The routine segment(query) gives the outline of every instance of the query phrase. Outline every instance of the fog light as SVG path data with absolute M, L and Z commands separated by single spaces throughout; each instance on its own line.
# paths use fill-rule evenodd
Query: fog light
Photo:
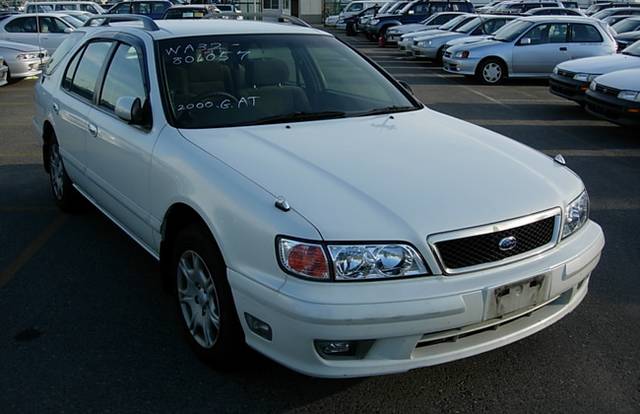
M 270 341 L 272 340 L 272 330 L 270 326 L 265 322 L 245 312 L 245 318 L 248 326 L 250 330 L 261 337 Z
M 326 355 L 331 356 L 349 356 L 355 354 L 355 343 L 351 341 L 316 341 L 316 346 L 320 352 Z

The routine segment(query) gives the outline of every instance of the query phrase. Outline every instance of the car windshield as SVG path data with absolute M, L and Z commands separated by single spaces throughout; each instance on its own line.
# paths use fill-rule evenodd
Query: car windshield
M 636 42 L 626 48 L 621 52 L 626 55 L 630 55 L 640 57 L 640 41 L 636 41 Z
M 459 16 L 454 18 L 448 22 L 438 27 L 439 30 L 444 30 L 448 31 L 453 29 L 466 22 L 469 17 L 467 16 L 469 15 L 461 15 Z
M 171 113 L 174 125 L 179 128 L 211 128 L 315 120 L 390 113 L 419 109 L 421 105 L 354 51 L 331 36 L 321 35 L 230 35 L 167 39 L 159 42 L 159 50 L 164 80 L 163 85 L 167 112 Z
M 76 28 L 83 26 L 84 22 L 77 18 L 72 16 L 66 15 L 60 17 L 69 24 Z
M 534 24 L 528 21 L 516 20 L 502 27 L 502 28 L 495 32 L 494 39 L 499 41 L 508 42 L 514 41 L 518 37 L 531 27 Z
M 477 17 L 468 21 L 455 29 L 455 32 L 462 33 L 468 33 L 472 31 L 481 23 L 483 19 L 481 17 Z
M 614 10 L 612 9 L 605 9 L 603 10 L 598 12 L 589 17 L 591 17 L 595 19 L 601 19 L 605 18 L 614 13 Z
M 634 31 L 640 26 L 640 19 L 628 19 L 619 22 L 610 27 L 618 33 L 623 33 L 627 32 Z

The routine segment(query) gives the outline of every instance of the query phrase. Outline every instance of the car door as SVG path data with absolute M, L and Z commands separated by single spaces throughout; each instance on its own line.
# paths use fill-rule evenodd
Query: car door
M 11 19 L 5 23 L 1 34 L 3 40 L 19 43 L 22 43 L 34 45 L 38 46 L 37 23 L 36 16 L 30 16 L 28 17 L 19 17 Z
M 514 74 L 548 75 L 552 73 L 554 67 L 559 63 L 569 59 L 567 35 L 568 36 L 568 23 L 557 22 L 559 23 L 544 23 L 534 26 L 515 43 L 512 56 L 512 70 Z
M 92 196 L 104 208 L 124 227 L 143 242 L 151 245 L 151 228 L 149 224 L 148 206 L 149 200 L 149 173 L 153 146 L 157 138 L 158 129 L 151 129 L 151 118 L 143 125 L 133 125 L 117 116 L 114 109 L 120 97 L 131 97 L 140 99 L 141 108 L 148 108 L 149 102 L 147 72 L 142 44 L 121 42 L 117 45 L 105 74 L 95 106 L 89 113 L 91 131 L 87 143 L 87 177 L 94 183 Z
M 106 56 L 112 45 L 112 41 L 95 41 L 89 43 L 78 51 L 70 60 L 63 75 L 61 83 L 61 93 L 54 94 L 51 111 L 53 118 L 54 128 L 60 145 L 60 149 L 67 171 L 75 183 L 84 188 L 86 186 L 85 169 L 87 161 L 86 156 L 86 144 L 89 127 L 89 113 L 95 92 L 98 75 L 106 59 Z
M 592 24 L 584 24 L 572 23 L 570 27 L 569 37 L 570 43 L 569 51 L 572 59 L 601 55 L 609 53 L 604 43 L 604 39 L 598 30 Z
M 39 22 L 40 40 L 41 46 L 47 50 L 51 55 L 55 50 L 66 38 L 67 34 L 66 29 L 73 29 L 61 19 L 51 16 L 38 16 Z

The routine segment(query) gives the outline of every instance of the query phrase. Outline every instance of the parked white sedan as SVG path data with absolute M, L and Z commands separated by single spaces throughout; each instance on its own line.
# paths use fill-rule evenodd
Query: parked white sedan
M 46 50 L 41 49 L 36 46 L 5 41 L 0 41 L 0 53 L 4 58 L 5 64 L 8 68 L 7 78 L 12 79 L 16 79 L 39 75 L 49 60 L 49 56 Z
M 109 24 L 92 29 L 61 58 L 69 43 L 63 45 L 36 89 L 36 125 L 55 202 L 64 210 L 76 208 L 82 194 L 160 262 L 164 279 L 175 293 L 179 322 L 197 355 L 217 366 L 237 364 L 244 343 L 298 372 L 324 377 L 352 377 L 399 372 L 471 356 L 517 341 L 554 323 L 576 308 L 586 295 L 590 277 L 599 260 L 604 243 L 602 229 L 589 218 L 589 200 L 584 185 L 559 156 L 554 159 L 500 135 L 427 109 L 394 79 L 327 33 L 310 28 L 246 21 L 157 21 L 140 16 L 143 26 Z
M 62 13 L 43 13 L 41 14 L 17 14 L 0 21 L 0 40 L 33 45 L 40 47 L 47 50 L 49 54 L 53 53 L 60 43 L 64 41 L 69 33 L 82 24 L 79 20 Z

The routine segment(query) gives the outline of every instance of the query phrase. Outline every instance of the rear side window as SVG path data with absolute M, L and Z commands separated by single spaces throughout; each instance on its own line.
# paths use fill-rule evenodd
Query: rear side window
M 125 44 L 120 44 L 115 53 L 106 75 L 99 103 L 100 106 L 113 112 L 118 98 L 125 96 L 131 96 L 139 98 L 143 107 L 146 102 L 146 94 L 144 84 L 144 79 L 142 69 L 142 62 L 139 53 L 135 47 Z
M 445 23 L 451 19 L 451 15 L 442 14 L 444 15 L 438 15 L 429 23 L 435 25 L 440 25 Z
M 82 32 L 72 32 L 67 37 L 56 49 L 49 61 L 45 70 L 45 75 L 50 75 L 69 52 L 85 34 Z
M 126 14 L 130 13 L 130 4 L 126 3 L 124 3 L 117 5 L 111 12 L 111 13 L 120 14 Z
M 599 32 L 596 28 L 591 25 L 585 24 L 572 24 L 571 27 L 570 42 L 602 42 L 603 39 Z
M 20 33 L 37 33 L 37 25 L 35 17 L 26 17 L 24 18 L 18 18 L 6 24 L 5 29 L 7 32 Z
M 111 46 L 112 42 L 93 42 L 87 46 L 79 62 L 71 83 L 70 90 L 87 99 L 92 101 L 95 91 L 96 82 L 101 69 L 107 57 L 109 49 Z
M 75 55 L 67 67 L 64 75 L 62 83 L 62 87 L 67 90 L 71 90 L 71 84 L 78 65 L 78 63 L 83 53 L 83 49 Z

